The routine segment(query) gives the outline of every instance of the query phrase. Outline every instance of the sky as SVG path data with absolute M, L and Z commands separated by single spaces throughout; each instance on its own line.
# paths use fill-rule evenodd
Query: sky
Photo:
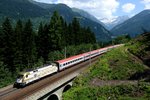
M 73 7 L 81 9 L 85 11 L 86 11 L 94 16 L 98 19 L 103 19 L 105 18 L 110 19 L 115 18 L 119 16 L 129 15 L 127 16 L 131 17 L 140 12 L 146 9 L 150 9 L 150 0 L 35 0 L 35 1 L 54 4 L 62 3 L 67 5 L 72 8 Z

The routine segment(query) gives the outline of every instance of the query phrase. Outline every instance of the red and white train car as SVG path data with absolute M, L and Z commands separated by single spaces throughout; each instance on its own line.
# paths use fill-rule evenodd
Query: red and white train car
M 50 75 L 57 72 L 61 71 L 74 65 L 90 59 L 104 53 L 113 48 L 115 48 L 119 46 L 124 45 L 122 44 L 118 45 L 110 46 L 107 47 L 95 50 L 85 53 L 70 57 L 65 59 L 59 60 L 47 66 L 45 66 L 41 68 L 39 68 L 35 70 L 21 73 L 17 79 L 14 85 L 15 86 L 19 85 L 22 86 L 20 85 L 24 86 L 43 77 Z
M 65 59 L 59 60 L 55 62 L 57 65 L 59 69 L 59 71 L 60 71 L 66 68 L 70 67 L 74 65 L 82 62 L 97 56 L 106 52 L 107 52 L 108 48 L 107 47 L 105 48 L 95 50 L 85 53 L 70 57 Z

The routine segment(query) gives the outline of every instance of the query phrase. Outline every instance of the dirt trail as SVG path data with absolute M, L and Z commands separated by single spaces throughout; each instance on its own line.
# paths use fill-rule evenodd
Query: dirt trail
M 95 78 L 96 79 L 93 79 L 90 83 L 90 85 L 95 86 L 101 86 L 99 87 L 106 86 L 113 86 L 120 85 L 133 84 L 138 84 L 138 81 L 134 80 L 106 80 L 106 81 Z

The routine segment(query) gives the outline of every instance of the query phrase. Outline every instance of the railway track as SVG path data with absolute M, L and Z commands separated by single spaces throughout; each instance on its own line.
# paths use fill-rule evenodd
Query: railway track
M 0 92 L 0 97 L 1 97 L 10 93 L 18 90 L 17 88 L 12 88 L 14 87 L 10 88 Z
M 96 60 L 100 57 L 98 56 L 96 57 L 86 61 L 74 66 L 60 72 L 49 77 L 47 77 L 35 83 L 20 89 L 15 88 L 11 87 L 11 88 L 4 90 L 6 91 L 1 91 L 0 94 L 0 100 L 21 100 L 26 97 L 29 96 L 35 92 L 47 86 L 51 83 L 53 83 L 61 79 L 61 78 L 66 76 L 76 71 L 78 71 L 80 73 L 84 70 L 91 64 L 96 62 Z

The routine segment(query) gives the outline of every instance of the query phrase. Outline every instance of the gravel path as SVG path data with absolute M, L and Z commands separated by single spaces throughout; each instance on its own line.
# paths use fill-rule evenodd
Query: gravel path
M 112 86 L 121 85 L 124 84 L 122 85 L 131 84 L 138 84 L 138 81 L 134 80 L 106 80 L 106 81 L 95 78 L 95 79 L 92 80 L 90 84 L 90 85 L 95 86 Z

